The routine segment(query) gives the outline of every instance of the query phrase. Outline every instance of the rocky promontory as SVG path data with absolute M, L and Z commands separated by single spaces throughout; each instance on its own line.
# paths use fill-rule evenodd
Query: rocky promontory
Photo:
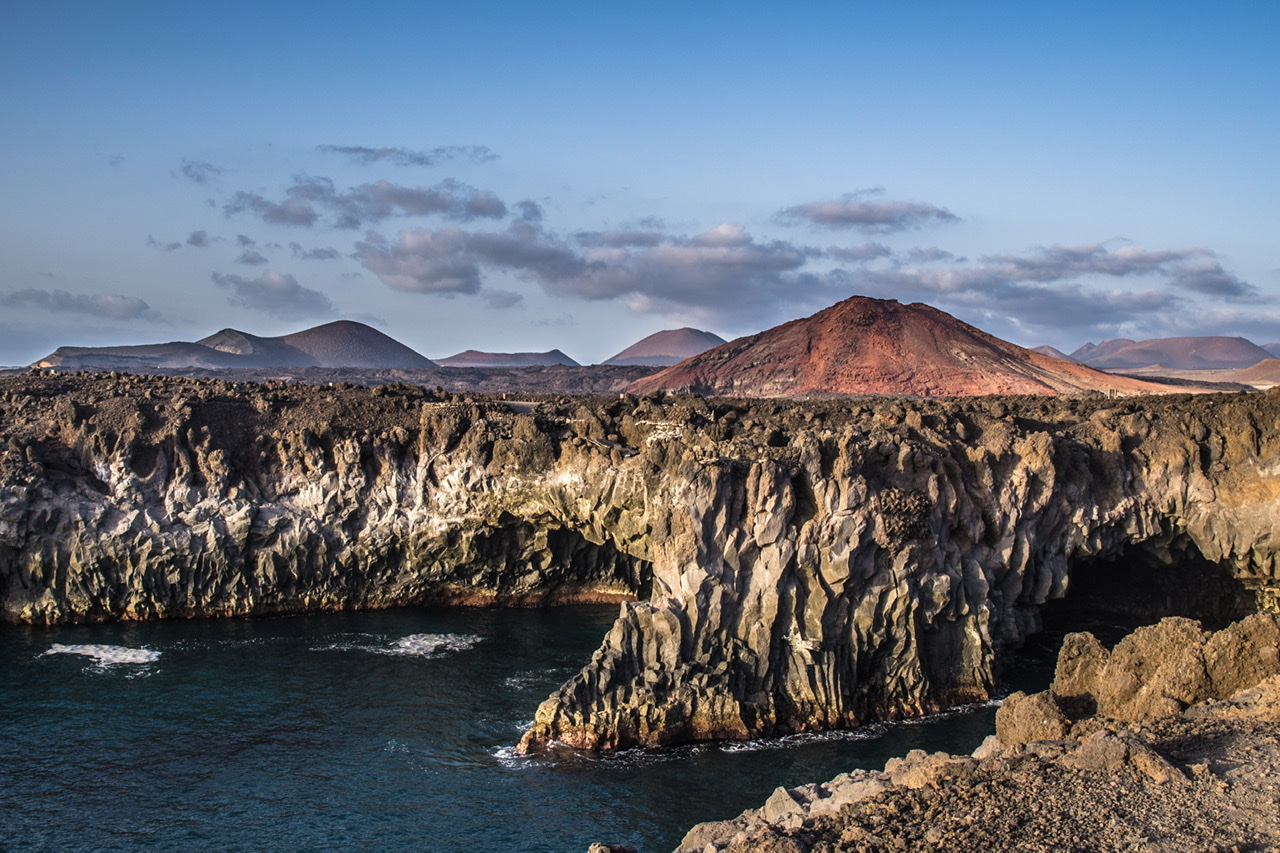
M 1214 634 L 1191 620 L 1172 618 L 1134 632 L 1109 651 L 1090 633 L 1068 634 L 1051 688 L 1036 695 L 1016 693 L 1007 698 L 997 714 L 997 732 L 971 755 L 927 754 L 922 749 L 889 761 L 882 771 L 855 771 L 821 784 L 777 789 L 764 805 L 732 819 L 702 824 L 690 830 L 676 853 L 812 853 L 962 850 L 1019 851 L 1272 851 L 1280 849 L 1280 616 L 1258 614 Z
M 707 399 L 692 395 L 591 398 L 532 395 L 517 401 L 392 384 L 373 389 L 99 374 L 0 378 L 0 618 L 31 623 L 265 614 L 426 603 L 491 604 L 622 601 L 619 618 L 583 670 L 543 703 L 520 747 L 606 749 L 828 729 L 924 713 L 992 696 L 1003 654 L 1038 629 L 1046 602 L 1083 595 L 1075 581 L 1090 577 L 1098 597 L 1158 615 L 1185 612 L 1220 621 L 1275 607 L 1280 578 L 1280 394 L 1091 398 L 846 399 L 817 401 Z

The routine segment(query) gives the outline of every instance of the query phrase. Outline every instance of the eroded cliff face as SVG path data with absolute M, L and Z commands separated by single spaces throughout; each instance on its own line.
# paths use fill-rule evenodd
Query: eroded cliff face
M 521 748 L 611 748 L 844 727 L 985 698 L 993 691 L 998 655 L 1037 628 L 1041 605 L 1067 593 L 1072 563 L 1140 550 L 1148 568 L 1192 549 L 1236 580 L 1246 607 L 1274 608 L 1280 569 L 1280 394 L 1083 401 L 1066 399 L 856 400 L 802 403 L 710 401 L 695 397 L 470 401 L 406 386 L 320 388 L 102 376 L 13 378 L 0 384 L 0 606 L 6 620 L 35 622 L 267 613 L 434 602 L 523 604 L 632 598 L 588 665 L 541 706 Z

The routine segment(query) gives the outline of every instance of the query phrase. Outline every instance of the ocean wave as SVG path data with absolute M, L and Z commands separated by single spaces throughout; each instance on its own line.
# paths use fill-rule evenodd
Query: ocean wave
M 431 658 L 437 658 L 471 648 L 482 641 L 483 637 L 474 635 L 452 634 L 412 634 L 387 642 L 370 642 L 366 640 L 348 640 L 334 642 L 323 646 L 313 647 L 311 651 L 359 651 L 377 654 Z
M 42 656 L 65 654 L 85 656 L 93 659 L 95 668 L 104 669 L 121 666 L 135 666 L 153 663 L 160 658 L 161 652 L 148 649 L 102 644 L 53 644 Z

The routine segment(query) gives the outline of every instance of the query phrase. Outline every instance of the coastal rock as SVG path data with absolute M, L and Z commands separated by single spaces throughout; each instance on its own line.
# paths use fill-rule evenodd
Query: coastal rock
M 873 852 L 949 850 L 1025 851 L 1030 850 L 1152 851 L 1188 853 L 1210 850 L 1272 850 L 1280 843 L 1280 719 L 1274 715 L 1280 693 L 1280 676 L 1270 675 L 1225 701 L 1199 702 L 1182 713 L 1147 719 L 1139 728 L 1100 715 L 1076 720 L 1075 732 L 1064 732 L 1052 693 L 1014 694 L 1004 701 L 1015 710 L 1000 723 L 1013 740 L 990 738 L 970 757 L 917 751 L 888 761 L 883 774 L 868 774 L 878 786 L 866 796 L 848 799 L 838 810 L 817 810 L 809 793 L 840 785 L 843 776 L 824 784 L 777 790 L 761 810 L 749 810 L 733 820 L 703 823 L 688 832 L 677 853 L 705 853 L 792 848 L 810 851 L 856 850 Z M 1272 648 L 1261 643 L 1275 626 L 1275 617 L 1254 617 L 1205 637 L 1201 645 L 1237 662 L 1240 673 L 1268 671 Z M 1173 636 L 1190 636 L 1199 625 L 1177 622 L 1132 633 L 1105 664 L 1106 677 L 1090 684 L 1120 683 L 1125 673 L 1137 678 L 1151 670 L 1146 655 Z M 1078 634 L 1060 653 L 1058 673 L 1078 672 L 1082 650 L 1094 648 Z M 1040 713 L 1054 719 L 1053 740 L 1032 740 Z
M 1255 686 L 1241 691 L 1227 699 L 1195 706 L 1187 711 L 1188 716 L 1232 720 L 1253 719 L 1276 723 L 1280 723 L 1280 675 L 1268 677 Z
M 1275 606 L 1280 583 L 1280 393 L 1138 399 L 854 399 L 806 402 L 709 400 L 691 395 L 505 401 L 404 386 L 252 384 L 109 375 L 0 378 L 0 619 L 33 623 L 265 614 L 428 603 L 538 605 L 572 601 L 620 602 L 619 617 L 590 662 L 540 706 L 519 748 L 533 752 L 553 745 L 605 749 L 824 730 L 914 715 L 991 697 L 998 657 L 1038 629 L 1044 603 L 1069 595 L 1076 567 L 1104 563 L 1118 576 L 1141 564 L 1156 574 L 1191 554 L 1206 568 L 1181 588 L 1196 604 L 1229 616 Z M 1186 703 L 1199 669 L 1175 670 L 1159 691 L 1098 675 L 1081 663 L 1081 680 L 1103 678 L 1115 707 Z M 1206 644 L 1192 659 L 1219 694 L 1248 674 Z
M 1280 615 L 1258 612 L 1216 633 L 1205 632 L 1193 619 L 1167 618 L 1156 624 L 1136 629 L 1108 653 L 1090 634 L 1069 635 L 1062 650 L 1051 690 L 1033 697 L 1011 696 L 999 713 L 1009 720 L 1037 715 L 1021 709 L 1034 703 L 1037 709 L 1068 705 L 1082 715 L 1095 712 L 1111 719 L 1134 723 L 1179 712 L 1191 704 L 1225 699 L 1280 672 Z M 1010 743 L 1012 729 L 999 731 L 1002 742 Z
M 996 720 L 997 734 L 1000 743 L 1009 746 L 1037 741 L 1062 740 L 1070 734 L 1071 722 L 1061 709 L 1053 693 L 1046 691 L 1031 695 L 1018 691 L 1007 697 L 997 712 Z

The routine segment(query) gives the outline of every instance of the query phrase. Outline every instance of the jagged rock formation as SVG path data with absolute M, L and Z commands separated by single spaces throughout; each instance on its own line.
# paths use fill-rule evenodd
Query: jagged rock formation
M 1109 653 L 1092 634 L 1069 634 L 1052 689 L 1033 696 L 1017 693 L 1005 700 L 998 713 L 998 732 L 970 755 L 926 754 L 922 749 L 888 761 L 883 771 L 853 771 L 824 783 L 777 789 L 763 806 L 730 819 L 701 824 L 689 830 L 677 853 L 729 853 L 833 851 L 1038 850 L 1143 851 L 1271 850 L 1280 838 L 1280 657 L 1280 616 L 1259 614 L 1212 635 L 1190 620 L 1167 620 L 1132 634 Z M 1131 703 L 1143 692 L 1173 703 Z
M 723 338 L 711 332 L 685 327 L 680 329 L 660 331 L 644 338 L 605 361 L 606 365 L 670 366 L 726 342 Z
M 407 386 L 317 388 L 110 376 L 0 377 L 0 615 L 9 621 L 40 622 L 282 612 L 442 601 L 474 603 L 634 598 L 587 667 L 543 704 L 521 748 L 538 751 L 555 743 L 602 749 L 816 730 L 920 713 L 991 695 L 999 654 L 1038 628 L 1042 604 L 1067 593 L 1073 564 L 1124 553 L 1157 565 L 1197 552 L 1234 580 L 1244 609 L 1274 606 L 1280 567 L 1280 393 L 1104 400 L 1019 398 L 959 400 L 727 401 L 692 396 L 528 401 L 472 400 Z
M 306 368 L 310 367 L 379 368 L 428 368 L 436 366 L 417 352 L 379 331 L 361 323 L 350 321 L 337 321 L 279 337 L 261 337 L 234 329 L 224 329 L 195 343 L 186 342 L 116 347 L 61 347 L 36 363 L 36 367 L 76 370 L 91 369 L 113 369 L 143 372 L 191 369 L 247 369 L 277 367 Z
M 507 368 L 540 367 L 560 365 L 575 367 L 580 364 L 559 350 L 555 349 L 547 352 L 497 353 L 468 350 L 436 361 L 441 367 L 463 368 Z
M 768 397 L 843 394 L 885 394 L 931 396 L 998 394 L 1046 395 L 1099 391 L 1124 394 L 1168 392 L 1159 383 L 1106 374 L 1072 361 L 1064 361 L 1003 341 L 930 306 L 855 296 L 812 315 L 717 347 L 634 383 L 629 390 L 640 395 L 662 389 L 731 396 Z

